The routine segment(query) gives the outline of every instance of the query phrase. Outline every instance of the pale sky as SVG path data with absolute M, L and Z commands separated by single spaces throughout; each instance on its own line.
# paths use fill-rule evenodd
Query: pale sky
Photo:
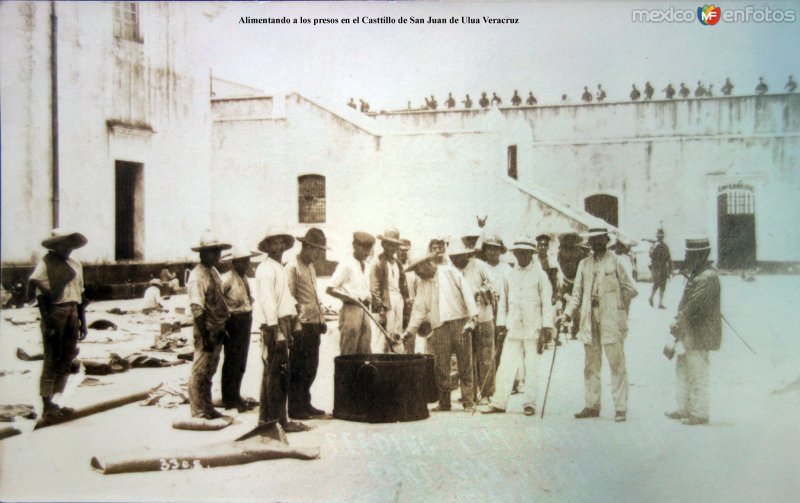
M 459 102 L 468 92 L 475 102 L 481 91 L 497 92 L 508 105 L 514 88 L 524 98 L 531 89 L 542 104 L 559 102 L 562 92 L 578 103 L 585 84 L 593 91 L 600 82 L 607 91 L 609 100 L 627 100 L 632 82 L 641 90 L 648 79 L 656 89 L 658 98 L 668 81 L 677 87 L 682 80 L 693 90 L 699 80 L 713 84 L 717 95 L 726 75 L 732 78 L 735 94 L 751 94 L 759 76 L 764 76 L 772 91 L 782 90 L 789 74 L 800 75 L 800 2 L 726 2 L 718 4 L 724 11 L 747 7 L 795 10 L 797 20 L 792 23 L 721 23 L 705 27 L 695 19 L 688 23 L 633 23 L 632 9 L 676 9 L 696 11 L 700 2 L 456 2 L 224 3 L 206 36 L 205 60 L 216 76 L 252 85 L 274 94 L 296 91 L 335 102 L 364 97 L 374 110 L 404 108 L 410 99 L 413 107 L 423 104 L 423 97 L 433 93 L 441 104 L 450 90 Z M 369 17 L 459 17 L 518 17 L 519 24 L 506 25 L 474 24 L 379 24 L 321 25 L 239 24 L 240 17 L 338 18 Z

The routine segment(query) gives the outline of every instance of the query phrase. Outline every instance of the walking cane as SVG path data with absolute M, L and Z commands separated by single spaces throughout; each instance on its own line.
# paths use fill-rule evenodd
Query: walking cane
M 540 418 L 543 419 L 545 410 L 546 402 L 549 390 L 556 354 L 558 345 L 554 343 L 552 360 L 547 382 L 546 389 L 542 405 L 542 409 L 541 413 Z M 554 341 L 558 340 L 560 334 L 557 330 L 554 337 Z M 567 326 L 566 324 L 562 324 L 562 327 Z
M 372 321 L 376 324 L 383 334 L 388 344 L 391 351 L 396 354 L 400 354 L 394 348 L 395 343 L 392 339 L 388 333 L 378 321 L 374 318 L 369 310 L 361 301 L 357 299 L 353 299 L 356 303 L 366 314 Z
M 732 325 L 722 313 L 720 313 L 722 319 L 743 343 L 753 354 L 757 354 L 752 348 L 745 340 L 736 330 Z

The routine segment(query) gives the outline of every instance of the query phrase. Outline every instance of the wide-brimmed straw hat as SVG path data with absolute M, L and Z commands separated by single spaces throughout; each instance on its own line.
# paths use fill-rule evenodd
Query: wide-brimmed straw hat
M 708 238 L 698 238 L 694 239 L 685 239 L 685 252 L 694 252 L 709 251 L 711 247 L 710 246 L 710 242 Z
M 259 242 L 257 247 L 261 251 L 266 253 L 266 246 L 269 241 L 275 239 L 283 239 L 285 244 L 284 251 L 288 250 L 293 246 L 295 239 L 286 229 L 280 226 L 273 226 L 268 229 L 263 239 Z
M 327 241 L 324 233 L 321 229 L 317 228 L 309 228 L 304 237 L 297 237 L 297 240 L 302 243 L 318 248 L 326 250 L 330 250 L 330 248 L 326 246 Z
M 156 286 L 160 287 L 164 284 L 159 280 L 161 279 L 153 278 L 148 281 L 148 286 Z
M 227 262 L 239 259 L 252 258 L 261 255 L 261 251 L 253 251 L 243 250 L 236 247 L 232 247 L 231 249 L 225 251 L 222 255 L 220 261 L 223 262 Z
M 390 228 L 385 230 L 383 234 L 377 236 L 378 239 L 399 245 L 403 245 L 403 241 L 400 238 L 399 230 L 395 228 Z
M 212 235 L 211 231 L 207 229 L 203 233 L 198 244 L 190 249 L 193 251 L 198 252 L 205 249 L 215 249 L 226 250 L 231 248 L 233 246 L 231 244 L 220 241 L 216 237 Z
M 57 228 L 52 230 L 51 236 L 43 240 L 41 243 L 44 248 L 50 249 L 55 246 L 59 245 L 66 246 L 71 249 L 76 249 L 84 246 L 88 243 L 88 239 L 81 233 L 62 230 L 62 229 Z
M 419 266 L 424 263 L 428 261 L 434 260 L 439 254 L 435 253 L 429 253 L 414 260 L 410 261 L 406 267 L 405 266 L 404 272 L 411 272 L 415 270 Z
M 399 250 L 403 250 L 407 251 L 411 249 L 411 244 L 410 240 L 406 239 L 401 239 L 402 243 L 399 247 Z

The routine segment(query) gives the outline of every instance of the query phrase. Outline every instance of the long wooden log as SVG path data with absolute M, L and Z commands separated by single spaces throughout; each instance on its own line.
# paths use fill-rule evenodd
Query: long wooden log
M 235 440 L 187 449 L 156 451 L 145 450 L 137 454 L 124 453 L 120 455 L 107 457 L 93 457 L 90 464 L 92 468 L 104 474 L 111 474 L 152 471 L 163 471 L 206 468 L 244 464 L 264 460 L 287 458 L 306 460 L 317 459 L 320 455 L 320 447 L 302 447 L 296 448 L 289 446 L 282 429 L 273 422 L 256 428 Z
M 124 396 L 114 399 L 102 402 L 77 409 L 74 413 L 67 416 L 48 420 L 41 419 L 37 423 L 34 430 L 67 422 L 109 410 L 143 400 L 149 397 L 151 390 L 148 390 Z

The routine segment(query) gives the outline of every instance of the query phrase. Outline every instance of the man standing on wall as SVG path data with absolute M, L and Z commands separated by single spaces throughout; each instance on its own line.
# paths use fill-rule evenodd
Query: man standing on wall
M 584 343 L 585 357 L 584 372 L 585 394 L 585 408 L 574 416 L 579 419 L 598 417 L 600 412 L 601 398 L 600 374 L 602 353 L 605 352 L 611 370 L 612 380 L 612 394 L 616 412 L 615 421 L 623 423 L 626 419 L 628 392 L 628 382 L 624 350 L 624 341 L 627 336 L 627 316 L 631 299 L 637 295 L 633 280 L 626 268 L 622 265 L 615 254 L 608 252 L 607 247 L 610 240 L 607 229 L 603 228 L 589 229 L 587 236 L 593 255 L 582 260 L 579 264 L 572 295 L 559 321 L 572 319 L 580 311 L 579 339 Z
M 324 415 L 325 411 L 318 409 L 312 405 L 310 389 L 316 377 L 319 361 L 320 336 L 328 331 L 317 292 L 317 280 L 314 262 L 323 259 L 327 249 L 325 233 L 319 228 L 310 228 L 304 237 L 296 238 L 302 245 L 300 253 L 286 267 L 289 291 L 296 301 L 296 308 L 298 315 L 293 331 L 290 349 L 290 375 L 288 397 L 288 412 L 290 417 L 297 419 L 310 419 L 311 417 Z
M 44 358 L 40 380 L 40 394 L 43 404 L 42 420 L 46 422 L 59 420 L 74 414 L 74 409 L 60 406 L 53 401 L 54 395 L 64 391 L 74 360 L 78 353 L 78 341 L 85 339 L 88 332 L 85 317 L 86 300 L 83 296 L 84 290 L 83 270 L 81 264 L 70 256 L 72 251 L 86 245 L 88 241 L 84 235 L 54 229 L 51 237 L 42 241 L 42 246 L 49 251 L 37 265 L 29 279 L 30 286 L 36 288 L 36 297 L 40 313 Z
M 223 243 L 206 235 L 192 250 L 199 253 L 200 263 L 192 269 L 187 282 L 187 291 L 194 323 L 194 356 L 189 387 L 189 394 L 192 417 L 214 420 L 222 416 L 213 406 L 211 393 L 212 379 L 218 365 L 223 342 L 226 337 L 226 323 L 230 315 L 223 293 L 221 278 L 216 268 L 220 260 L 221 252 L 231 248 L 231 244 Z
M 718 273 L 708 261 L 710 245 L 708 238 L 686 240 L 686 252 L 683 271 L 688 278 L 675 321 L 670 327 L 670 331 L 686 350 L 677 356 L 676 366 L 678 410 L 666 414 L 670 419 L 681 419 L 684 425 L 700 425 L 709 423 L 709 351 L 718 350 L 721 344 L 721 324 L 720 295 L 721 291 Z
M 664 233 L 663 229 L 659 228 L 656 234 L 656 241 L 651 248 L 649 253 L 650 259 L 650 268 L 652 273 L 653 285 L 649 302 L 653 307 L 653 298 L 656 292 L 659 291 L 659 308 L 664 310 L 663 299 L 666 285 L 672 273 L 672 262 L 669 248 L 664 241 Z

